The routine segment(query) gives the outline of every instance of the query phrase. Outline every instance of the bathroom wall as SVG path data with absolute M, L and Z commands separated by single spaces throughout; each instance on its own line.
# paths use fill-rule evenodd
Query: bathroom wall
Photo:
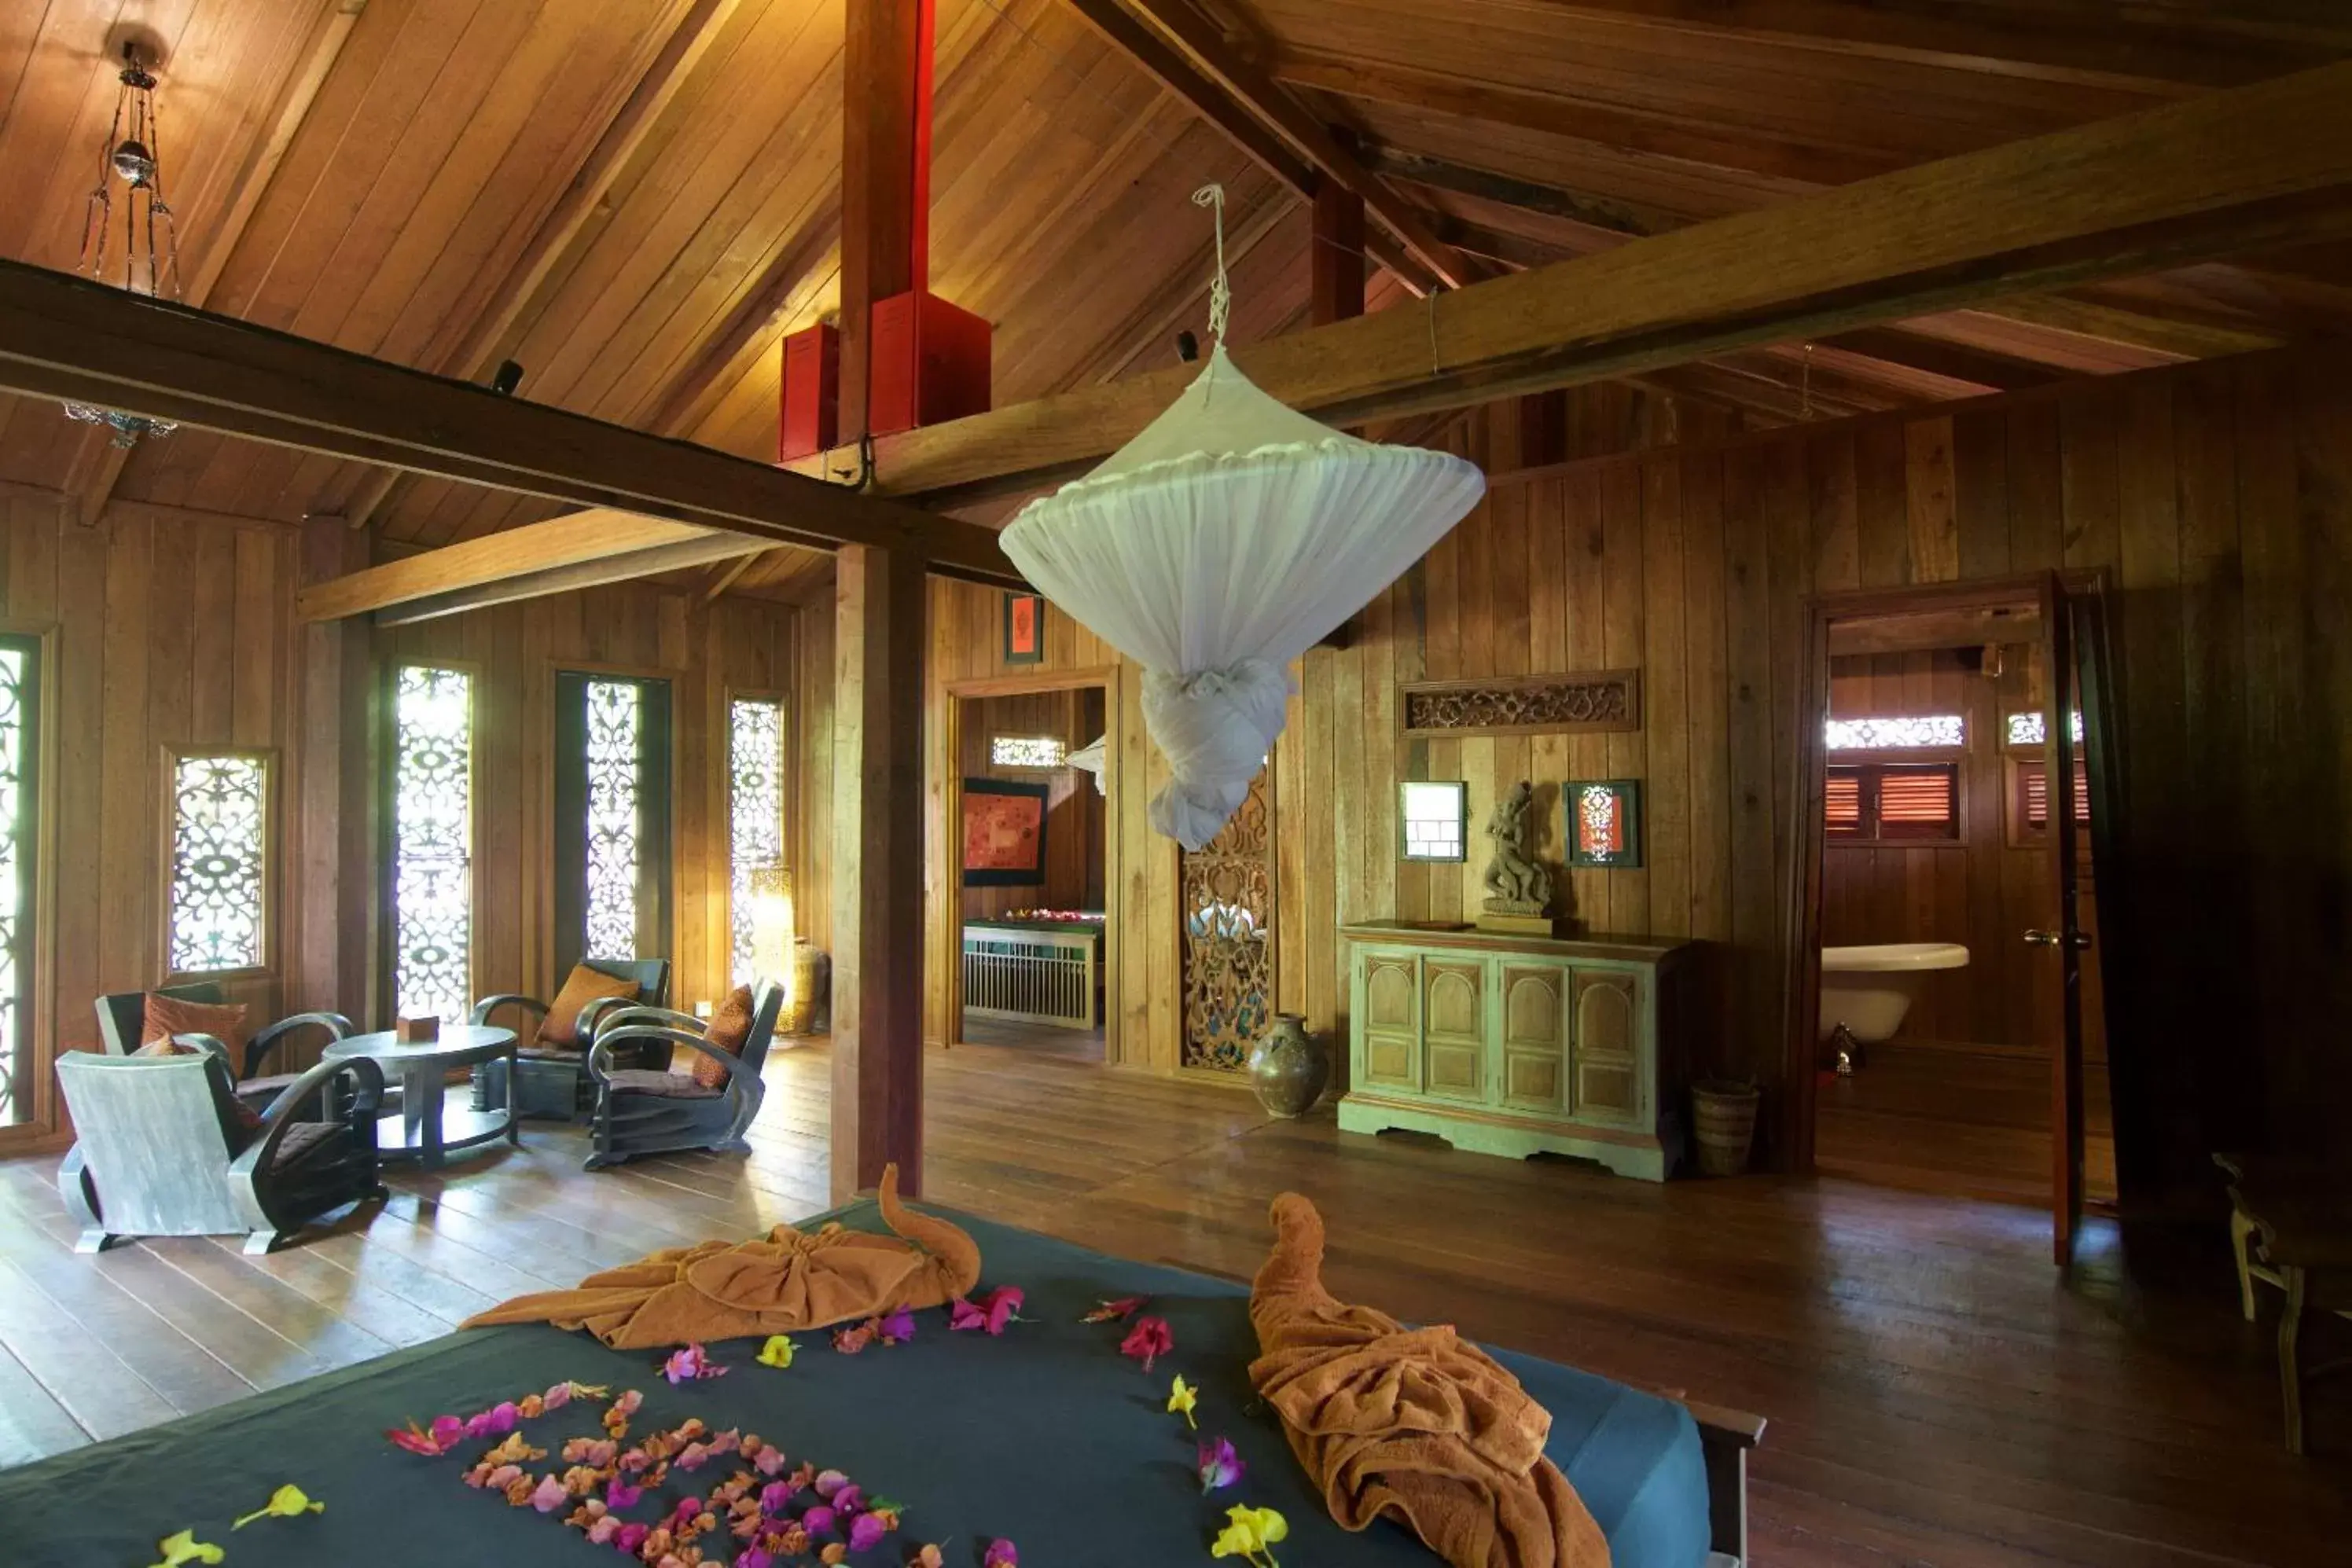
M 2057 967 L 2021 941 L 2023 930 L 2053 925 L 2055 904 L 2049 851 L 2041 838 L 2020 832 L 2011 821 L 2011 757 L 2005 743 L 2008 715 L 2037 707 L 2042 699 L 2042 654 L 2038 644 L 1848 656 L 1832 660 L 1832 714 L 1837 718 L 1960 714 L 1968 743 L 1960 759 L 1958 841 L 1893 847 L 1830 841 L 1825 854 L 1822 920 L 1825 945 L 1925 941 L 1958 943 L 1970 950 L 1969 967 L 1935 974 L 1897 1038 L 2043 1050 L 2056 1002 Z M 2086 1053 L 2104 1061 L 2104 1031 L 2095 1000 L 2086 1010 Z M 2084 913 L 2095 927 L 2095 891 Z

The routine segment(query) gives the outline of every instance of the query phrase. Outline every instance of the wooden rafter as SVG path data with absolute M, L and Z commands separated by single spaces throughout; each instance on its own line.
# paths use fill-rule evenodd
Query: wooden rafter
M 481 604 L 535 596 L 535 591 L 518 591 L 543 574 L 570 573 L 582 579 L 566 586 L 582 586 L 644 574 L 629 568 L 658 551 L 671 558 L 660 570 L 752 554 L 764 548 L 761 541 L 705 527 L 608 509 L 593 508 L 442 547 L 306 586 L 295 597 L 296 620 L 307 623 L 377 612 L 379 620 L 403 622 Z M 411 612 L 386 618 L 383 612 L 403 610 Z M 446 606 L 417 614 L 415 607 Z
M 1234 358 L 1271 395 L 1325 419 L 1344 421 L 1435 409 L 1652 370 L 1759 345 L 1813 338 L 2056 287 L 2161 269 L 2259 246 L 2340 236 L 2352 225 L 2352 65 L 2340 64 L 1903 171 L 1458 290 L 1427 302 L 1245 347 Z M 877 452 L 879 485 L 892 494 L 952 495 L 1066 470 L 1117 448 L 1171 402 L 1189 372 L 1181 366 L 888 438 Z
M 857 542 L 915 556 L 942 573 L 1011 586 L 1021 582 L 992 531 L 682 442 L 667 440 L 208 313 L 195 311 L 20 263 L 0 262 L 0 389 L 121 409 L 282 445 L 587 506 L 631 510 L 820 549 Z
M 365 8 L 366 0 L 340 0 L 321 20 L 298 67 L 280 93 L 266 131 L 237 174 L 230 199 L 218 223 L 210 228 L 200 260 L 184 280 L 182 296 L 191 306 L 205 306 L 289 151 L 294 138 Z M 100 447 L 96 462 L 79 487 L 79 515 L 87 520 L 97 520 L 111 499 L 132 450 L 109 443 Z
M 1369 214 L 1385 226 L 1413 259 L 1448 287 L 1459 288 L 1485 275 L 1434 234 L 1425 214 L 1403 201 L 1357 158 L 1327 124 L 1239 54 L 1186 0 L 1128 0 L 1128 5 L 1192 66 L 1223 89 L 1240 107 L 1292 142 L 1324 178 L 1335 180 L 1362 200 Z
M 509 352 L 525 315 L 603 205 L 612 188 L 733 14 L 740 0 L 685 0 L 683 11 L 637 77 L 633 89 L 584 152 L 562 193 L 524 241 L 518 256 L 479 315 L 455 315 L 427 345 L 418 362 L 424 367 L 470 381 L 481 380 Z M 388 470 L 362 480 L 341 507 L 351 528 L 364 528 L 403 479 L 399 470 Z

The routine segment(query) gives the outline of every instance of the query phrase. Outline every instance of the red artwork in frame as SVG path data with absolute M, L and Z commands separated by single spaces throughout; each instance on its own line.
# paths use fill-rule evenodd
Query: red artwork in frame
M 1044 884 L 1048 786 L 969 778 L 963 781 L 962 831 L 963 880 L 968 886 L 1035 886 Z
M 1007 665 L 1037 664 L 1043 662 L 1043 635 L 1045 621 L 1045 601 L 1041 595 L 1008 593 L 1004 596 L 1003 661 Z

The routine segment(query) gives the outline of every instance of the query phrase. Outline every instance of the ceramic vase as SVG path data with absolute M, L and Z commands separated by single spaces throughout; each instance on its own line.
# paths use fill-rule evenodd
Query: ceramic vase
M 1307 1031 L 1301 1015 L 1278 1013 L 1272 1026 L 1253 1050 L 1248 1063 L 1254 1090 L 1264 1109 L 1276 1117 L 1295 1118 L 1303 1114 L 1318 1101 L 1328 1081 L 1329 1062 L 1324 1044 Z

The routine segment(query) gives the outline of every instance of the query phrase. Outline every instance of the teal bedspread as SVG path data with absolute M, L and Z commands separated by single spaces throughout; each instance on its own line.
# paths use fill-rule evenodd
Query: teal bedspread
M 957 1214 L 982 1248 L 983 1284 L 1024 1287 L 1026 1316 L 999 1339 L 946 1331 L 944 1312 L 922 1312 L 912 1342 L 842 1356 L 823 1333 L 807 1333 L 789 1371 L 757 1365 L 753 1341 L 709 1347 L 729 1375 L 672 1388 L 657 1374 L 658 1354 L 618 1353 L 546 1327 L 469 1332 L 0 1475 L 0 1563 L 11 1568 L 143 1568 L 159 1539 L 184 1527 L 229 1549 L 226 1568 L 312 1568 L 478 1563 L 530 1568 L 624 1561 L 552 1519 L 460 1484 L 459 1475 L 483 1442 L 435 1459 L 393 1449 L 382 1429 L 446 1413 L 463 1416 L 566 1378 L 645 1391 L 633 1437 L 698 1415 L 713 1428 L 740 1427 L 906 1505 L 900 1534 L 850 1560 L 855 1568 L 898 1568 L 917 1544 L 941 1542 L 950 1568 L 974 1568 L 989 1538 L 1011 1537 L 1025 1568 L 1209 1564 L 1207 1545 L 1231 1502 L 1279 1509 L 1292 1531 L 1277 1556 L 1285 1567 L 1424 1568 L 1434 1560 L 1412 1536 L 1384 1522 L 1353 1537 L 1333 1526 L 1245 1377 L 1255 1346 L 1242 1286 L 1187 1271 L 1123 1260 Z M 1680 1406 L 1559 1364 L 1497 1352 L 1555 1420 L 1549 1448 L 1610 1538 L 1615 1568 L 1696 1568 L 1706 1558 L 1706 1488 L 1696 1426 Z M 1251 1468 L 1241 1487 L 1204 1498 L 1196 1484 L 1193 1439 L 1165 1406 L 1171 1375 L 1197 1384 L 1202 1433 L 1230 1436 Z M 1176 1349 L 1148 1375 L 1118 1351 L 1121 1328 L 1077 1322 L 1097 1300 L 1135 1294 L 1172 1325 Z M 327 1504 L 324 1514 L 227 1528 L 289 1481 Z M 602 1403 L 587 1401 L 524 1427 L 537 1447 L 594 1431 Z M 733 1461 L 669 1480 L 662 1503 L 717 1484 Z M 839 1214 L 857 1228 L 880 1228 L 870 1203 Z M 631 1517 L 657 1516 L 654 1493 Z

